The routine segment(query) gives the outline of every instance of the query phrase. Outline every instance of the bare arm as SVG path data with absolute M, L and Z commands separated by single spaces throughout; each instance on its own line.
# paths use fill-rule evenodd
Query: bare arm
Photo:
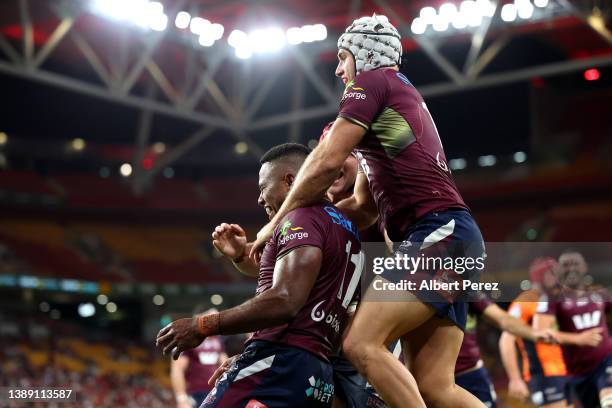
M 519 319 L 512 316 L 495 304 L 491 304 L 484 311 L 483 316 L 487 321 L 493 324 L 501 330 L 505 332 L 508 332 L 518 337 L 534 342 L 540 340 L 532 328 Z
M 173 390 L 176 400 L 179 405 L 189 403 L 189 397 L 186 390 L 186 386 L 185 373 L 189 364 L 189 360 L 186 356 L 182 355 L 176 360 L 171 360 L 171 368 L 170 372 L 171 382 Z
M 600 344 L 603 338 L 601 334 L 603 329 L 599 327 L 595 328 L 578 333 L 574 333 L 554 331 L 554 336 L 556 341 L 563 345 L 589 346 L 594 347 Z M 556 319 L 554 316 L 545 314 L 536 314 L 534 318 L 534 328 L 541 330 L 554 328 L 556 325 Z
M 522 377 L 518 363 L 518 356 L 516 350 L 516 337 L 508 332 L 503 332 L 499 341 L 499 348 L 503 366 L 509 379 L 508 392 L 512 397 L 519 399 L 524 399 L 529 397 L 529 391 L 527 386 Z
M 374 224 L 378 219 L 378 211 L 376 205 L 369 189 L 367 177 L 364 172 L 358 172 L 356 180 L 353 195 L 337 203 L 336 207 L 340 209 L 356 226 L 359 230 L 363 230 Z
M 320 270 L 322 259 L 322 252 L 319 248 L 311 246 L 303 246 L 293 250 L 278 260 L 275 267 L 272 287 L 266 291 L 240 305 L 220 313 L 219 320 L 219 333 L 224 334 L 232 334 L 250 332 L 282 324 L 293 318 L 304 305 L 317 278 Z

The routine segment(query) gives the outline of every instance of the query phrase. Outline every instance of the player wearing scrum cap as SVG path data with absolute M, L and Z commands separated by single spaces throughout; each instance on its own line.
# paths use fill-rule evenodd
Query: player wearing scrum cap
M 276 227 L 286 214 L 296 208 L 310 205 L 320 199 L 334 181 L 347 157 L 355 150 L 363 171 L 358 176 L 352 196 L 337 204 L 361 230 L 379 221 L 393 241 L 403 241 L 398 250 L 410 256 L 420 256 L 422 248 L 439 253 L 448 251 L 449 241 L 455 246 L 452 255 L 477 258 L 484 255 L 484 243 L 480 232 L 455 186 L 436 127 L 422 97 L 410 82 L 399 70 L 402 47 L 399 32 L 383 15 L 359 18 L 349 26 L 338 42 L 338 65 L 335 73 L 347 85 L 340 104 L 339 115 L 324 142 L 315 149 L 299 172 L 295 185 L 275 217 L 260 231 L 251 251 L 251 256 L 256 258 Z M 454 367 L 462 340 L 467 316 L 467 303 L 456 298 L 447 299 L 442 293 L 428 293 L 427 299 L 421 298 L 422 293 L 405 293 L 403 302 L 374 301 L 367 296 L 358 309 L 353 325 L 344 342 L 344 349 L 350 360 L 378 391 L 390 407 L 418 406 L 445 407 L 483 406 L 481 402 L 454 383 Z M 412 374 L 386 348 L 387 343 L 402 337 Z M 400 280 L 405 277 L 384 272 L 381 278 L 390 281 Z M 429 278 L 437 271 L 418 271 Z

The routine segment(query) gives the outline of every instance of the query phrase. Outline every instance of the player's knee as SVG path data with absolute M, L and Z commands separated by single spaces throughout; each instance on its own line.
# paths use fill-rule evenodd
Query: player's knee
M 452 388 L 455 386 L 453 382 L 449 382 L 429 372 L 428 375 L 414 378 L 417 382 L 420 393 L 428 407 L 436 407 L 447 406 L 448 401 L 446 401 L 446 397 L 451 394 Z
M 362 373 L 366 371 L 367 367 L 367 363 L 371 358 L 370 353 L 371 355 L 370 349 L 368 345 L 362 341 L 360 341 L 352 336 L 348 336 L 343 343 L 343 350 L 346 356 L 356 369 Z

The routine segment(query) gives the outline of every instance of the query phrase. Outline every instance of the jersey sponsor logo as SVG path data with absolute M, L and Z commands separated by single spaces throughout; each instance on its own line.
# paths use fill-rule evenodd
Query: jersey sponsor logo
M 318 401 L 324 403 L 330 403 L 332 398 L 334 394 L 334 387 L 333 383 L 328 383 L 322 379 L 312 376 L 308 379 L 309 387 L 305 390 L 306 396 L 312 398 Z
M 219 353 L 217 352 L 199 352 L 198 354 L 198 358 L 201 364 L 204 365 L 216 365 L 219 359 Z
M 357 92 L 348 92 L 344 94 L 342 98 L 343 101 L 349 98 L 353 98 L 357 100 L 364 100 L 366 99 L 366 95 L 365 93 Z
M 280 244 L 283 245 L 290 241 L 295 239 L 300 240 L 308 238 L 309 235 L 307 231 L 302 232 L 304 227 L 293 227 L 291 221 L 287 220 L 282 224 L 280 234 L 281 235 Z
M 360 87 L 352 87 L 350 88 L 354 91 L 365 91 L 365 89 Z
M 411 83 L 405 75 L 400 72 L 397 72 L 396 75 L 399 79 L 407 85 L 413 87 L 412 83 Z
M 358 234 L 356 230 L 351 221 L 347 219 L 340 213 L 338 211 L 335 207 L 327 206 L 323 208 L 331 218 L 333 223 L 339 225 L 343 228 L 348 231 L 352 234 L 358 239 Z
M 326 314 L 324 310 L 319 309 L 323 304 L 326 301 L 324 300 L 315 305 L 311 311 L 311 319 L 316 322 L 320 322 L 324 321 L 324 323 L 328 324 L 336 333 L 340 333 L 340 328 L 341 322 L 336 314 Z
M 576 329 L 579 330 L 583 330 L 593 328 L 599 326 L 601 321 L 602 314 L 600 310 L 595 310 L 597 311 L 580 314 L 572 316 L 572 320 Z

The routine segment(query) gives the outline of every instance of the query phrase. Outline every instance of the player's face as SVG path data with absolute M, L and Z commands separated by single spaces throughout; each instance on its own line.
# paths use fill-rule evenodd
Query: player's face
M 259 174 L 259 182 L 260 194 L 258 200 L 258 204 L 264 208 L 269 218 L 272 219 L 284 201 L 289 191 L 294 176 L 286 173 L 281 167 L 273 163 L 267 162 L 261 166 Z
M 580 253 L 575 252 L 573 253 L 568 253 L 560 255 L 559 262 L 560 278 L 565 286 L 572 288 L 579 288 L 582 284 L 583 278 L 587 271 L 587 265 L 583 257 Z
M 353 55 L 345 49 L 340 49 L 337 54 L 339 62 L 335 71 L 335 75 L 340 78 L 345 85 L 354 79 L 356 75 L 355 68 L 355 61 Z
M 336 181 L 332 184 L 328 190 L 328 193 L 335 196 L 345 192 L 355 184 L 358 168 L 358 164 L 357 160 L 354 156 L 350 155 L 345 161 L 341 171 L 340 175 Z
M 554 269 L 549 269 L 549 270 L 545 272 L 542 282 L 543 289 L 547 292 L 552 290 L 557 287 L 559 281 L 558 277 L 555 273 Z

